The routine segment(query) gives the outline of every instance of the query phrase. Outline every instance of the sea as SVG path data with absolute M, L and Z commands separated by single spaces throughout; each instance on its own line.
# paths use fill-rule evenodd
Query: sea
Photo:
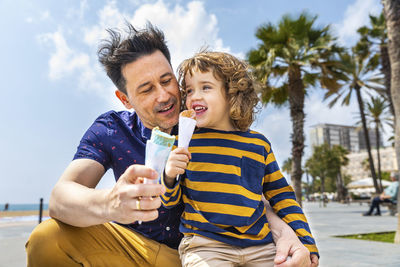
M 8 210 L 9 211 L 33 211 L 38 210 L 39 212 L 40 207 L 39 203 L 33 204 L 15 204 L 9 203 Z M 6 204 L 7 203 L 2 203 L 4 204 L 0 204 L 0 212 L 3 211 Z M 43 210 L 47 210 L 49 205 L 44 203 L 43 206 Z
M 39 215 L 29 215 L 30 216 L 15 216 L 5 217 L 1 216 L 0 219 L 0 224 L 4 223 L 21 222 L 38 221 L 39 217 Z M 37 211 L 37 214 L 39 214 L 39 211 L 40 207 L 39 203 L 33 204 L 17 204 L 9 203 L 8 206 L 8 210 L 6 211 Z M 0 203 L 0 215 L 5 209 L 5 207 L 6 203 L 2 203 L 1 205 Z M 44 203 L 43 206 L 43 210 L 47 210 L 49 205 Z M 50 217 L 44 216 L 46 217 L 42 217 L 42 221 L 47 219 Z

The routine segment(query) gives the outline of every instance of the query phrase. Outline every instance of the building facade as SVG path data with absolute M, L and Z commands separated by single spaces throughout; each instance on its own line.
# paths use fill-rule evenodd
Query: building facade
M 347 166 L 343 166 L 342 169 L 343 174 L 350 175 L 352 181 L 361 179 L 371 177 L 371 173 L 368 164 L 368 155 L 367 151 L 363 150 L 364 151 L 348 154 L 347 156 L 349 160 L 349 164 Z M 398 170 L 397 162 L 395 150 L 393 147 L 380 148 L 381 168 L 381 172 L 389 172 Z M 376 171 L 378 173 L 377 151 L 376 149 L 372 149 L 372 154 Z
M 358 130 L 359 145 L 359 149 L 362 150 L 366 150 L 367 148 L 365 139 L 364 132 L 363 130 Z M 377 146 L 377 141 L 376 134 L 375 130 L 369 129 L 368 133 L 369 137 L 370 143 L 371 148 L 376 148 Z M 382 136 L 380 134 L 379 143 L 380 147 L 384 147 L 383 146 Z
M 331 146 L 336 145 L 340 145 L 345 148 L 350 152 L 357 152 L 360 150 L 359 145 L 359 138 L 356 127 L 350 126 L 330 124 L 318 124 L 311 127 L 310 133 L 310 141 L 311 147 L 317 146 L 321 145 L 325 143 L 329 144 Z
M 345 148 L 350 152 L 359 152 L 366 149 L 366 144 L 365 140 L 364 131 L 356 127 L 343 125 L 329 124 L 323 123 L 325 124 L 318 124 L 311 127 L 310 132 L 310 141 L 311 147 L 318 146 L 327 143 L 331 147 L 334 145 L 340 145 Z M 369 136 L 371 148 L 376 148 L 377 141 L 375 131 L 369 128 Z M 382 137 L 380 137 L 380 147 L 383 147 Z

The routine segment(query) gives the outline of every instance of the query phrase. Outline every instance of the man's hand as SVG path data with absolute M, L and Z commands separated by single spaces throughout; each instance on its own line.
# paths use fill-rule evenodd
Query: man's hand
M 313 254 L 311 254 L 311 267 L 318 267 L 319 263 L 319 259 L 317 255 Z
M 275 267 L 318 267 L 318 256 L 317 259 L 316 265 L 311 265 L 310 253 L 307 249 L 298 239 L 299 238 L 294 239 L 289 236 L 282 235 L 277 239 L 276 244 L 276 255 L 274 260 L 275 264 Z
M 187 148 L 179 147 L 171 151 L 167 162 L 166 164 L 165 171 L 164 183 L 165 182 L 167 186 L 172 187 L 177 176 L 184 173 L 188 163 L 191 158 L 191 155 Z
M 161 206 L 161 201 L 159 196 L 165 192 L 165 190 L 163 186 L 159 184 L 141 184 L 143 178 L 152 179 L 157 179 L 158 176 L 156 172 L 150 168 L 140 165 L 131 165 L 120 177 L 115 185 L 108 194 L 106 203 L 107 217 L 112 221 L 116 221 L 120 223 L 127 224 L 137 221 L 152 221 L 158 217 L 158 213 L 157 209 Z
M 265 205 L 266 209 L 266 215 L 269 222 L 270 227 L 276 246 L 275 267 L 317 267 L 319 263 L 317 255 L 312 254 L 310 257 L 310 253 L 308 250 L 300 241 L 293 230 L 283 221 L 274 213 L 268 201 L 263 197 L 262 199 Z

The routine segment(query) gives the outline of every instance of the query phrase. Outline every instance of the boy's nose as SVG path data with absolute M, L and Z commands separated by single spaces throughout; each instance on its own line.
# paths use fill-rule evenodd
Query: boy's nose
M 194 90 L 191 97 L 193 101 L 194 98 L 195 100 L 196 98 L 196 100 L 201 98 L 201 95 L 199 90 Z

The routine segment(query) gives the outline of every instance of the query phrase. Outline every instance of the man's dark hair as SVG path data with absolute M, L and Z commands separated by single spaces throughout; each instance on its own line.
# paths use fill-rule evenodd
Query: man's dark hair
M 118 89 L 126 94 L 126 81 L 122 74 L 122 69 L 125 65 L 135 61 L 145 55 L 149 55 L 158 50 L 161 51 L 171 65 L 170 53 L 165 40 L 163 32 L 149 23 L 148 23 L 144 29 L 140 30 L 135 29 L 131 24 L 127 23 L 128 29 L 128 37 L 123 38 L 120 31 L 111 29 L 107 30 L 110 35 L 110 38 L 105 40 L 103 44 L 99 47 L 98 54 L 99 60 L 105 69 L 107 74 Z

